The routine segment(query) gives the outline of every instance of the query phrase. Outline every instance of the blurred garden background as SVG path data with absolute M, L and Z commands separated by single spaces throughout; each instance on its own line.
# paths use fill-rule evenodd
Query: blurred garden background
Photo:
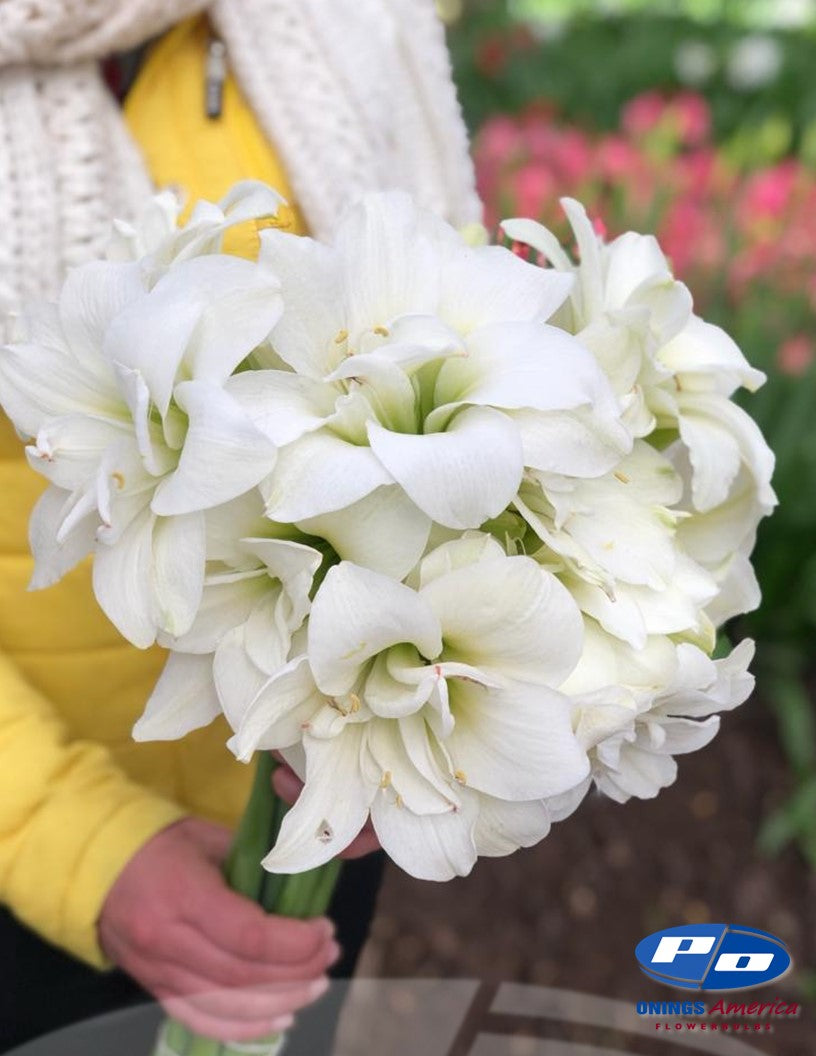
M 748 635 L 757 639 L 757 695 L 737 713 L 725 717 L 719 738 L 698 756 L 681 757 L 679 781 L 656 800 L 625 805 L 590 800 L 539 847 L 506 860 L 480 862 L 472 879 L 435 887 L 390 871 L 364 969 L 375 975 L 438 975 L 532 982 L 630 999 L 672 997 L 639 976 L 632 955 L 633 944 L 649 931 L 679 923 L 727 918 L 775 932 L 792 945 L 798 970 L 779 986 L 780 994 L 816 1001 L 816 562 L 816 0 L 441 0 L 490 225 L 512 215 L 536 216 L 566 238 L 558 197 L 577 196 L 587 207 L 598 229 L 611 238 L 628 229 L 655 233 L 705 317 L 725 327 L 769 380 L 761 392 L 744 400 L 776 453 L 779 510 L 761 529 L 755 559 L 763 596 L 762 609 L 726 631 L 734 639 Z M 816 1051 L 812 1018 L 781 1026 L 774 1037 L 750 1042 L 780 1056 L 804 1056 Z

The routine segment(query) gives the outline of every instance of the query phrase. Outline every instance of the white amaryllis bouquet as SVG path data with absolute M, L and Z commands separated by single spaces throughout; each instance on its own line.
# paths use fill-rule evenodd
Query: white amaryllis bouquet
M 36 586 L 47 586 L 92 551 L 96 599 L 123 634 L 141 648 L 157 640 L 170 650 L 166 668 L 133 734 L 140 740 L 178 738 L 224 713 L 234 733 L 228 745 L 240 760 L 260 755 L 259 779 L 230 866 L 235 886 L 279 911 L 320 912 L 329 894 L 337 857 L 370 818 L 383 847 L 397 864 L 417 877 L 440 880 L 468 873 L 479 855 L 503 855 L 538 841 L 577 805 L 591 784 L 616 799 L 653 796 L 675 777 L 674 755 L 701 747 L 715 735 L 719 712 L 743 702 L 752 688 L 747 641 L 723 659 L 711 659 L 718 624 L 759 602 L 749 558 L 758 521 L 774 506 L 771 454 L 752 420 L 730 400 L 739 385 L 756 388 L 763 380 L 723 332 L 699 319 L 654 239 L 630 233 L 605 246 L 576 202 L 564 202 L 581 252 L 577 266 L 548 231 L 526 219 L 505 222 L 505 234 L 543 255 L 536 265 L 499 246 L 476 246 L 400 192 L 371 195 L 341 219 L 331 245 L 266 228 L 256 262 L 220 252 L 227 226 L 276 213 L 281 200 L 261 184 L 241 184 L 218 206 L 201 203 L 181 229 L 172 198 L 159 196 L 134 228 L 119 223 L 109 259 L 79 268 L 67 280 L 58 305 L 30 311 L 19 322 L 20 339 L 0 356 L 0 399 L 28 445 L 30 464 L 52 481 L 31 520 Z M 267 773 L 270 749 L 280 751 L 306 784 L 288 813 L 272 803 Z M 259 881 L 261 850 L 274 884 Z

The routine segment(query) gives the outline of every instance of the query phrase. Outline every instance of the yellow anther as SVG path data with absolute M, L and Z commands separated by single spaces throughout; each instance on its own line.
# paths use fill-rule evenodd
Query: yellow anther
M 116 486 L 119 490 L 123 489 L 125 485 L 125 478 L 123 474 L 118 471 L 114 471 L 111 475 L 113 481 Z
M 388 788 L 391 784 L 392 780 L 392 775 L 390 771 L 384 771 L 381 780 L 380 784 L 380 788 L 384 789 Z
M 401 795 L 397 794 L 395 798 L 395 804 L 396 806 L 401 808 L 403 805 L 403 798 Z
M 361 706 L 361 701 L 358 695 L 354 693 L 349 694 L 350 705 L 350 709 L 351 713 L 356 713 L 360 710 Z
M 467 778 L 465 772 L 459 769 L 454 771 L 454 777 L 457 782 L 463 785 L 467 785 Z
M 373 333 L 381 336 L 386 337 L 390 336 L 390 331 L 385 327 L 381 325 L 373 327 Z
M 630 482 L 630 478 L 622 472 L 616 471 L 613 476 L 622 483 L 627 484 Z
M 348 340 L 349 334 L 348 330 L 344 329 L 341 329 L 336 336 L 334 340 L 334 343 L 339 345 Z

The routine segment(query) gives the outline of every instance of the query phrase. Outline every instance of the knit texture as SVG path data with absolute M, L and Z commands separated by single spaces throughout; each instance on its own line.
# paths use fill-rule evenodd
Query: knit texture
M 314 234 L 326 238 L 343 210 L 366 191 L 400 186 L 457 225 L 481 218 L 467 138 L 453 84 L 443 31 L 431 0 L 220 0 L 209 6 L 202 0 L 0 0 L 0 314 L 16 309 L 21 302 L 54 295 L 67 268 L 100 254 L 114 217 L 133 218 L 150 189 L 143 162 L 99 73 L 98 59 L 148 40 L 181 18 L 205 9 L 226 44 L 231 68 L 266 134 L 284 161 L 296 197 Z

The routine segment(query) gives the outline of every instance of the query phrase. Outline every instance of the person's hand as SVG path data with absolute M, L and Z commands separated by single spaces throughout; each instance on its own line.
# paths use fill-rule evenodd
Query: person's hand
M 278 752 L 272 752 L 280 764 L 273 773 L 273 788 L 282 799 L 290 805 L 294 804 L 303 788 L 303 783 Z M 360 833 L 338 857 L 345 859 L 352 859 L 361 857 L 380 849 L 380 844 L 369 819 Z
M 107 956 L 161 1001 L 166 1010 L 192 1030 L 225 1041 L 247 1041 L 288 1028 L 295 1011 L 317 999 L 328 986 L 326 971 L 339 957 L 339 948 L 333 939 L 334 925 L 326 918 L 303 921 L 266 914 L 261 907 L 227 887 L 220 868 L 232 840 L 229 829 L 192 817 L 175 823 L 151 838 L 126 866 L 106 898 L 98 925 L 99 940 Z

